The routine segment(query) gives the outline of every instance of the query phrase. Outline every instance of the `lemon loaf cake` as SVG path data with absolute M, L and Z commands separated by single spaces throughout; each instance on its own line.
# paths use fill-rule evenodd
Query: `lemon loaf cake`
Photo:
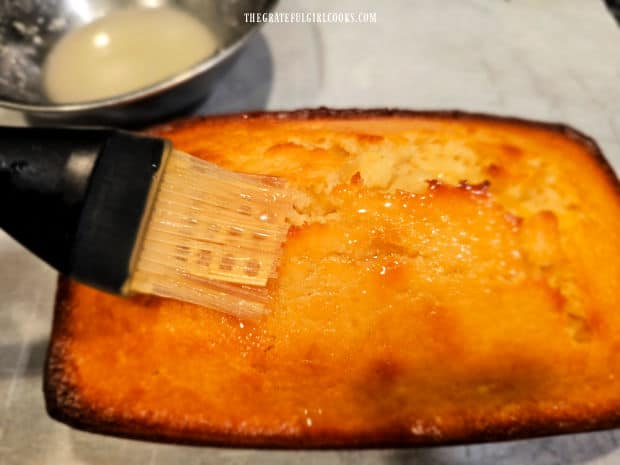
M 82 429 L 137 438 L 199 444 L 283 447 L 353 447 L 474 442 L 596 429 L 620 425 L 620 191 L 618 182 L 593 140 L 566 126 L 455 112 L 357 111 L 319 109 L 312 111 L 247 114 L 185 120 L 152 129 L 151 133 L 171 139 L 177 148 L 236 171 L 284 176 L 295 195 L 295 208 L 277 279 L 269 281 L 269 313 L 257 319 L 243 320 L 185 303 L 143 295 L 124 300 L 60 277 L 53 332 L 46 369 L 45 394 L 50 416 Z

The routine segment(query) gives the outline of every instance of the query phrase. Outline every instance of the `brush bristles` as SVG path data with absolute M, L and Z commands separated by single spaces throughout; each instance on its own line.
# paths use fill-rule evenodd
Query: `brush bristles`
M 179 151 L 173 151 L 163 173 L 129 284 L 129 291 L 153 294 L 190 302 L 242 317 L 258 315 L 265 312 L 268 295 L 265 286 L 269 278 L 275 276 L 282 247 L 288 228 L 286 221 L 291 205 L 282 181 L 274 177 L 248 175 L 232 172 Z

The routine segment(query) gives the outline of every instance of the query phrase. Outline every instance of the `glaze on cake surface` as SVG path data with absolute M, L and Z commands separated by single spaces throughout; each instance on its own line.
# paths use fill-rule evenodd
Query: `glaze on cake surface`
M 210 444 L 298 447 L 377 446 L 482 441 L 620 426 L 620 313 L 616 310 L 620 286 L 620 192 L 616 178 L 591 140 L 566 127 L 461 113 L 321 111 L 244 115 L 188 120 L 154 129 L 153 133 L 172 139 L 177 148 L 234 170 L 284 176 L 298 194 L 278 280 L 270 281 L 271 313 L 256 321 L 243 321 L 189 304 L 143 296 L 126 299 L 108 295 L 61 278 L 44 391 L 51 416 L 91 431 L 157 440 Z

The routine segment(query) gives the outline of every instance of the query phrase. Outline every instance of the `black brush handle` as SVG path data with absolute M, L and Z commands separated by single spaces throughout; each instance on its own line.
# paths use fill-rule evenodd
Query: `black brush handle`
M 139 136 L 109 129 L 28 128 L 0 127 L 0 226 L 15 239 L 59 271 L 86 283 L 113 292 L 120 292 L 129 272 L 129 264 L 153 179 L 160 166 L 166 144 L 164 140 Z

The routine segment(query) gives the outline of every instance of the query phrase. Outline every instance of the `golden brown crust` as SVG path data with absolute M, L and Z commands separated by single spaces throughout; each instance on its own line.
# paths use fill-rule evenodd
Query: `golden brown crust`
M 178 119 L 172 123 L 167 123 L 152 127 L 148 132 L 152 134 L 164 134 L 169 131 L 174 131 L 188 125 L 192 125 L 202 120 L 223 120 L 240 118 L 245 119 L 272 119 L 287 120 L 291 119 L 302 120 L 310 120 L 323 118 L 356 119 L 367 119 L 379 117 L 428 117 L 442 119 L 478 119 L 488 122 L 504 122 L 533 127 L 556 132 L 576 141 L 581 144 L 599 164 L 601 169 L 609 175 L 611 183 L 620 191 L 620 183 L 613 169 L 604 156 L 602 151 L 594 139 L 586 134 L 564 123 L 531 120 L 517 117 L 457 110 L 412 110 L 392 108 L 358 109 L 353 108 L 337 109 L 324 107 L 287 111 L 279 111 L 267 112 L 259 111 L 195 117 Z
M 572 141 L 599 165 L 582 182 L 596 182 L 590 188 L 606 201 L 608 215 L 589 237 L 568 233 L 576 205 L 559 203 L 521 209 L 501 180 L 512 165 L 492 163 L 486 167 L 492 186 L 474 184 L 488 179 L 466 179 L 471 183 L 432 182 L 422 194 L 373 188 L 354 166 L 350 184 L 330 186 L 329 198 L 337 198 L 340 218 L 293 227 L 287 247 L 282 280 L 271 288 L 281 303 L 298 302 L 293 282 L 305 276 L 304 252 L 324 276 L 341 276 L 343 298 L 351 299 L 345 284 L 365 279 L 377 302 L 398 305 L 395 318 L 373 312 L 360 300 L 360 322 L 345 308 L 326 319 L 313 302 L 274 308 L 275 317 L 239 326 L 239 321 L 210 313 L 197 315 L 194 307 L 142 296 L 125 302 L 60 278 L 45 383 L 46 404 L 51 417 L 89 431 L 168 442 L 263 447 L 373 447 L 474 442 L 536 436 L 613 427 L 620 425 L 620 395 L 614 374 L 620 376 L 619 341 L 613 333 L 619 323 L 601 295 L 585 294 L 593 303 L 582 310 L 574 290 L 590 290 L 595 282 L 563 271 L 593 272 L 591 264 L 566 246 L 610 239 L 604 233 L 617 231 L 620 185 L 593 140 L 566 126 L 458 112 L 415 112 L 396 110 L 317 110 L 275 113 L 257 113 L 186 120 L 152 129 L 152 133 L 172 138 L 179 147 L 234 168 L 250 159 L 237 161 L 216 141 L 204 148 L 199 137 L 214 137 L 213 127 L 231 130 L 242 121 L 320 121 L 327 132 L 330 122 L 402 120 L 463 121 L 490 131 L 495 124 L 507 131 L 541 130 L 542 141 L 554 145 L 558 140 L 543 135 L 553 133 Z M 422 292 L 439 292 L 418 279 L 417 256 L 428 257 L 423 246 L 409 251 L 410 236 L 394 226 L 408 215 L 437 226 L 437 210 L 454 216 L 453 236 L 474 212 L 495 225 L 487 238 L 484 222 L 467 224 L 483 241 L 501 237 L 500 246 L 492 252 L 468 242 L 478 264 L 493 263 L 496 255 L 512 261 L 506 243 L 527 254 L 527 264 L 517 257 L 510 270 L 524 275 L 523 281 L 493 282 L 494 289 L 531 296 L 500 316 L 513 334 L 508 339 L 489 318 L 493 305 L 511 307 L 511 302 L 489 304 L 473 283 L 487 275 L 481 271 L 470 285 L 477 304 L 469 309 L 473 322 L 463 321 L 459 302 L 421 299 L 415 308 L 391 298 L 400 291 L 405 299 L 418 298 L 402 288 L 414 285 Z M 345 237 L 363 244 L 368 232 L 353 215 L 362 208 L 370 211 L 381 232 L 360 249 L 342 250 L 332 245 Z M 268 146 L 274 156 L 309 149 L 313 158 L 321 155 L 322 143 L 309 148 L 277 141 Z M 351 263 L 368 263 L 367 253 L 377 247 L 384 261 L 371 264 L 373 276 L 351 272 Z M 322 294 L 320 303 L 337 302 L 330 287 L 311 280 L 308 285 Z M 620 286 L 617 266 L 606 265 L 607 286 Z M 383 126 L 358 136 L 361 145 L 378 137 Z M 449 280 L 441 285 L 452 299 L 462 296 Z M 385 214 L 381 208 L 387 202 L 401 205 L 398 214 Z M 519 150 L 507 144 L 500 157 L 519 157 Z M 414 238 L 435 233 L 413 223 Z M 516 310 L 522 309 L 536 325 L 521 324 Z M 406 312 L 429 308 L 409 322 Z M 615 245 L 592 253 L 610 257 Z M 420 344 L 422 355 L 407 347 L 416 340 Z M 304 185 L 306 171 L 293 180 Z M 475 324 L 476 312 L 487 319 Z M 292 306 L 297 314 L 281 316 Z M 391 278 L 387 285 L 376 273 Z M 271 126 L 250 131 L 274 131 Z M 566 335 L 552 332 L 567 327 Z M 325 247 L 335 249 L 325 258 Z M 372 331 L 361 340 L 359 332 Z

